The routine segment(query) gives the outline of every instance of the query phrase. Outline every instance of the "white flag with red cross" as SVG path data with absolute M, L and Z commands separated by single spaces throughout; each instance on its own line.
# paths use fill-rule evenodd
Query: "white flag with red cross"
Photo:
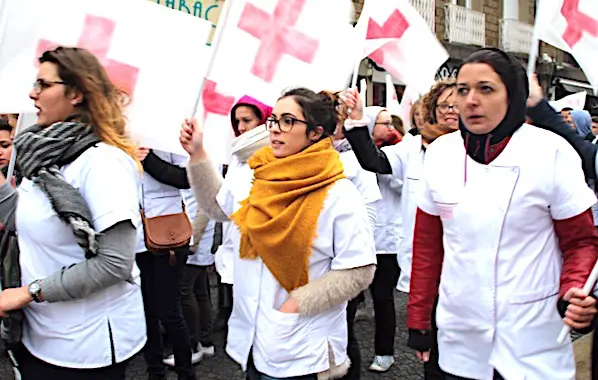
M 400 105 L 401 110 L 399 115 L 403 120 L 405 132 L 409 131 L 411 129 L 416 126 L 411 124 L 411 110 L 414 103 L 419 99 L 420 99 L 420 95 L 418 91 L 412 87 L 408 86 L 404 90 L 402 99 Z
M 131 101 L 126 111 L 131 137 L 142 146 L 177 153 L 183 152 L 178 139 L 182 120 L 190 115 L 195 105 L 208 64 L 205 45 L 212 25 L 205 20 L 143 0 L 4 0 L 0 38 L 0 113 L 8 112 L 13 113 L 35 110 L 34 105 L 28 96 L 36 77 L 39 65 L 37 59 L 44 51 L 61 45 L 82 47 L 92 52 L 101 61 L 113 83 L 130 95 Z M 156 33 L 157 27 L 166 32 Z M 189 37 L 193 37 L 193 43 L 189 43 Z
M 427 23 L 412 5 L 409 0 L 366 0 L 363 11 L 356 26 L 357 34 L 364 38 L 362 57 L 369 57 L 393 76 L 402 82 L 417 89 L 422 94 L 426 93 L 434 83 L 437 70 L 450 56 L 430 29 Z
M 386 74 L 386 109 L 392 114 L 397 116 L 402 117 L 401 111 L 401 107 L 399 102 L 397 93 L 392 78 L 391 74 Z
M 583 110 L 586 102 L 587 92 L 583 91 L 569 95 L 558 100 L 549 102 L 552 107 L 556 110 L 560 112 L 563 108 L 570 108 L 574 110 Z
M 352 0 L 234 0 L 225 5 L 229 8 L 223 10 L 219 22 L 214 50 L 214 61 L 209 71 L 208 78 L 213 82 L 216 89 L 225 88 L 237 94 L 243 94 L 251 96 L 266 104 L 273 106 L 284 90 L 296 87 L 304 87 L 317 91 L 326 89 L 335 91 L 345 88 L 350 78 L 353 64 L 353 38 L 351 22 L 353 9 Z
M 542 0 L 537 11 L 535 26 L 539 39 L 571 54 L 579 64 L 594 89 L 595 93 L 598 92 L 598 4 L 596 0 Z

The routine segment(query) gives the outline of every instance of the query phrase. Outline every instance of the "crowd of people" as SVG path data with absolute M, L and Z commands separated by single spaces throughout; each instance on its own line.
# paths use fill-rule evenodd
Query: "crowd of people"
M 423 362 L 425 379 L 574 379 L 575 365 L 571 340 L 561 343 L 557 338 L 564 325 L 582 334 L 594 330 L 597 302 L 582 290 L 598 257 L 598 212 L 595 185 L 598 174 L 598 118 L 585 111 L 563 109 L 560 114 L 549 106 L 535 77 L 528 78 L 522 65 L 498 49 L 479 49 L 462 62 L 455 79 L 441 80 L 413 105 L 407 121 L 381 107 L 366 107 L 356 88 L 316 92 L 305 88 L 289 89 L 271 106 L 244 95 L 229 112 L 234 138 L 230 163 L 223 166 L 211 160 L 204 148 L 204 127 L 194 119 L 183 120 L 179 141 L 187 156 L 135 146 L 126 134 L 126 97 L 109 79 L 98 59 L 85 49 L 60 47 L 44 52 L 39 59 L 39 71 L 30 96 L 38 110 L 37 123 L 15 134 L 18 115 L 0 115 L 0 219 L 3 224 L 0 307 L 3 336 L 19 379 L 124 379 L 128 361 L 142 351 L 150 380 L 164 380 L 171 366 L 180 380 L 196 379 L 202 370 L 193 366 L 216 351 L 212 335 L 220 323 L 226 335 L 226 353 L 240 365 L 249 380 L 306 379 L 360 379 L 362 356 L 354 328 L 355 318 L 369 288 L 374 307 L 375 353 L 368 370 L 387 373 L 395 362 L 395 291 L 408 293 L 408 345 Z M 218 275 L 218 317 L 213 316 L 208 278 L 213 267 Z M 15 173 L 7 178 L 13 147 L 17 153 Z M 172 348 L 172 355 L 165 355 L 164 337 Z

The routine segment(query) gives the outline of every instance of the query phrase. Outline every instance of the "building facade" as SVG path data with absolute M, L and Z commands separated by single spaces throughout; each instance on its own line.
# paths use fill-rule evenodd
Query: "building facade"
M 497 47 L 519 58 L 526 66 L 531 46 L 532 36 L 536 5 L 536 0 L 410 0 L 448 51 L 451 58 L 438 69 L 437 79 L 454 76 L 461 61 L 478 47 Z M 572 93 L 583 91 L 588 92 L 586 108 L 598 113 L 598 98 L 594 97 L 583 73 L 570 55 L 542 42 L 536 70 L 548 98 L 557 99 Z M 212 21 L 215 30 L 225 0 L 147 0 Z M 368 104 L 383 104 L 385 100 L 385 71 L 366 58 L 360 68 L 360 76 L 368 81 Z M 355 7 L 355 22 L 359 16 L 365 0 L 353 0 Z M 404 84 L 396 81 L 396 88 L 400 99 L 404 90 Z

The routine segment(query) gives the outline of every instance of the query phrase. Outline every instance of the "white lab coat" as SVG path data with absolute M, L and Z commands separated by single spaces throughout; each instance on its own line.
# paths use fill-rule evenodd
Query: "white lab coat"
M 234 247 L 234 305 L 229 324 L 226 352 L 245 369 L 251 350 L 256 368 L 261 372 L 271 377 L 284 378 L 317 373 L 328 370 L 330 365 L 330 354 L 334 355 L 335 363 L 339 365 L 347 360 L 347 338 L 346 303 L 334 307 L 322 313 L 312 316 L 282 313 L 278 311 L 289 296 L 260 259 L 248 260 L 239 258 L 240 231 L 233 223 L 229 230 Z M 330 188 L 319 217 L 317 235 L 309 261 L 309 280 L 317 279 L 332 270 L 350 269 L 375 264 L 376 260 L 372 233 L 365 207 L 355 186 L 347 179 L 341 179 Z M 230 216 L 240 208 L 239 202 L 246 198 L 245 193 L 239 198 L 236 192 L 239 186 L 247 186 L 240 183 L 240 176 L 227 176 L 217 198 L 222 209 Z
M 212 250 L 214 239 L 215 226 L 216 222 L 213 220 L 209 220 L 199 242 L 197 242 L 197 249 L 188 256 L 187 265 L 204 266 L 210 266 L 214 264 L 215 260 Z M 198 208 L 198 204 L 191 189 L 180 190 L 186 206 L 186 211 L 192 223 L 194 222 Z M 195 245 L 194 237 L 193 235 L 189 246 Z
M 376 202 L 376 219 L 374 235 L 377 254 L 398 254 L 401 243 L 402 220 L 401 205 L 401 194 L 403 183 L 401 180 L 389 174 L 387 175 L 377 174 L 378 184 L 382 199 Z
M 416 135 L 395 145 L 382 148 L 382 150 L 386 155 L 392 169 L 392 174 L 395 179 L 403 183 L 400 201 L 401 206 L 400 210 L 402 214 L 402 227 L 400 231 L 400 239 L 401 243 L 397 257 L 399 266 L 401 271 L 397 285 L 398 290 L 404 292 L 409 292 L 411 272 L 413 240 L 413 236 L 417 206 L 417 202 L 422 190 L 421 181 L 422 177 L 424 154 L 421 135 Z
M 83 369 L 106 367 L 113 364 L 113 355 L 118 363 L 126 361 L 142 349 L 146 342 L 146 330 L 138 267 L 134 265 L 131 281 L 118 281 L 113 285 L 97 291 L 81 299 L 50 303 L 31 303 L 23 309 L 26 319 L 23 328 L 23 344 L 37 358 L 55 366 Z M 101 232 L 120 222 L 129 220 L 138 224 L 139 216 L 137 189 L 139 182 L 139 173 L 133 159 L 120 149 L 100 142 L 96 148 L 88 149 L 69 165 L 59 168 L 64 180 L 78 190 L 90 209 L 94 230 Z M 24 179 L 18 190 L 19 195 L 16 216 L 20 254 L 20 264 L 23 285 L 46 277 L 86 260 L 84 252 L 78 244 L 70 226 L 59 219 L 45 193 L 32 181 Z
M 502 153 L 488 165 L 481 165 L 465 155 L 464 143 L 459 131 L 438 138 L 428 149 L 424 166 L 425 177 L 423 194 L 418 206 L 426 213 L 440 216 L 443 227 L 444 257 L 440 284 L 437 314 L 440 366 L 446 372 L 467 378 L 490 379 L 495 368 L 508 380 L 572 380 L 575 375 L 575 364 L 570 340 L 561 345 L 556 339 L 564 324 L 556 309 L 556 304 L 563 262 L 552 220 L 567 219 L 585 212 L 596 202 L 596 198 L 585 183 L 579 156 L 565 140 L 550 132 L 524 124 L 515 133 Z
M 219 194 L 219 202 L 226 204 L 233 204 L 236 211 L 240 206 L 240 202 L 247 198 L 251 189 L 253 176 L 253 172 L 246 162 L 240 162 L 234 154 L 228 167 L 227 174 Z M 233 284 L 234 262 L 235 256 L 238 256 L 238 249 L 233 240 L 232 221 L 222 223 L 222 232 L 223 234 L 222 243 L 218 248 L 215 254 L 215 266 L 218 273 L 221 277 L 221 282 L 227 284 Z
M 378 184 L 376 174 L 365 170 L 361 166 L 352 150 L 341 152 L 339 154 L 344 170 L 346 176 L 355 186 L 361 195 L 363 201 L 366 206 L 376 207 L 377 202 L 381 201 L 382 197 Z

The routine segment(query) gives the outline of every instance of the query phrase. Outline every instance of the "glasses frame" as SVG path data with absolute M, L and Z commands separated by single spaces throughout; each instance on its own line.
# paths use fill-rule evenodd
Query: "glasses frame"
M 270 117 L 266 119 L 266 126 L 270 131 L 274 126 L 274 124 L 277 125 L 280 131 L 285 133 L 289 133 L 297 122 L 304 124 L 309 127 L 309 123 L 307 121 L 299 119 L 295 117 L 291 116 L 281 116 L 281 118 L 277 119 L 273 117 Z M 281 120 L 287 118 L 285 119 L 289 119 L 293 120 L 289 128 L 283 127 L 280 122 Z
M 42 92 L 51 87 L 58 84 L 67 85 L 67 83 L 63 81 L 54 81 L 39 79 L 38 79 L 33 83 L 32 87 L 34 92 L 39 96 Z
M 449 105 L 448 103 L 442 103 L 438 104 L 437 104 L 435 108 L 439 110 L 438 111 L 444 114 L 448 113 L 451 109 L 453 112 L 458 114 L 459 113 L 456 104 Z M 447 109 L 443 111 L 441 108 L 441 104 L 443 106 L 446 105 Z

